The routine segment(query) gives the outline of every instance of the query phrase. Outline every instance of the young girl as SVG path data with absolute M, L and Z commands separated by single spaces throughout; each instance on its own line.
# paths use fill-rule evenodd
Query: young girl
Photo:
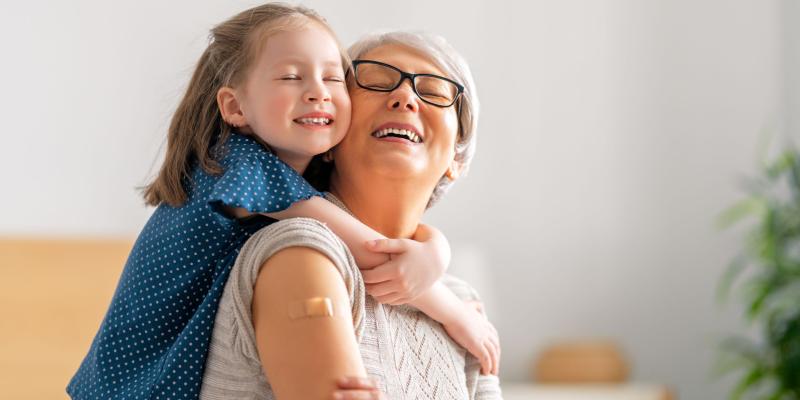
M 350 104 L 344 80 L 347 60 L 325 20 L 309 9 L 278 4 L 268 4 L 245 11 L 213 29 L 210 44 L 203 53 L 170 126 L 165 161 L 156 179 L 144 190 L 147 204 L 158 206 L 133 247 L 109 309 L 87 355 L 66 390 L 75 399 L 148 399 L 197 398 L 217 305 L 229 273 L 242 245 L 250 235 L 277 219 L 298 216 L 312 217 L 324 222 L 346 242 L 361 268 L 377 268 L 385 278 L 376 300 L 391 304 L 410 303 L 435 319 L 446 314 L 454 296 L 429 294 L 425 291 L 443 274 L 450 256 L 446 241 L 438 231 L 423 226 L 412 240 L 378 240 L 381 236 L 327 201 L 301 176 L 314 156 L 325 152 L 342 140 L 349 126 Z M 472 315 L 445 324 L 452 337 L 480 359 L 485 373 L 496 373 L 496 353 L 485 349 L 497 340 Z

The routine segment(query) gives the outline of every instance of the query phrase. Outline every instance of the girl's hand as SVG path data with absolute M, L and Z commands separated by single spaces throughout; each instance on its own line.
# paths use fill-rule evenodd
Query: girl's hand
M 385 395 L 378 390 L 376 382 L 372 378 L 356 377 L 347 377 L 337 380 L 337 390 L 332 394 L 332 399 L 338 400 L 386 400 Z
M 388 253 L 390 257 L 389 261 L 369 270 L 362 270 L 362 274 L 366 287 L 367 293 L 374 297 L 380 303 L 395 305 L 404 304 L 410 302 L 430 287 L 442 276 L 447 265 L 445 261 L 449 260 L 449 246 L 444 247 L 440 241 L 433 239 L 424 242 L 408 239 L 381 239 L 367 242 L 367 249 L 374 252 Z
M 480 311 L 481 304 L 477 302 L 463 303 L 462 309 L 457 312 L 453 313 L 453 319 L 445 322 L 443 326 L 451 338 L 477 358 L 481 365 L 481 374 L 488 374 L 497 375 L 499 371 L 500 349 L 498 333 L 494 327 Z

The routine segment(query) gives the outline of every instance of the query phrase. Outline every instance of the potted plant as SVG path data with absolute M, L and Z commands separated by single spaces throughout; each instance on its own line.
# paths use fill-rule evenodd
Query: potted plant
M 731 399 L 746 398 L 780 400 L 800 400 L 800 156 L 795 147 L 791 146 L 772 161 L 762 163 L 761 172 L 748 183 L 748 196 L 724 212 L 718 220 L 723 227 L 729 227 L 735 223 L 749 221 L 743 251 L 734 259 L 722 279 L 719 289 L 722 300 L 734 293 L 745 305 L 745 315 L 750 327 L 756 331 L 758 335 L 728 337 L 722 341 L 718 367 L 723 375 L 739 372 L 738 383 L 731 393 Z

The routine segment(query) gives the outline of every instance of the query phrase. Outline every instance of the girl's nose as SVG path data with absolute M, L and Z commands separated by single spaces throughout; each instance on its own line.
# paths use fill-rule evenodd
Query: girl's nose
M 311 103 L 322 103 L 331 101 L 331 97 L 330 93 L 324 85 L 325 84 L 314 83 L 311 88 L 308 89 L 304 95 L 304 101 Z

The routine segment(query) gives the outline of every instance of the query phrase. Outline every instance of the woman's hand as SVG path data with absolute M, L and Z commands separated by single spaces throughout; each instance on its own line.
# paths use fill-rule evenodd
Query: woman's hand
M 453 318 L 444 322 L 443 326 L 451 338 L 477 358 L 481 365 L 481 374 L 497 375 L 499 371 L 500 349 L 498 332 L 482 312 L 482 304 L 478 302 L 463 303 L 462 309 L 457 312 L 453 313 Z
M 337 389 L 333 394 L 332 398 L 335 400 L 386 400 L 385 395 L 378 390 L 376 382 L 372 378 L 356 377 L 347 377 L 337 380 Z
M 380 303 L 395 305 L 409 303 L 434 284 L 443 274 L 446 269 L 450 259 L 450 249 L 446 239 L 439 231 L 422 224 L 414 236 L 421 241 L 406 239 L 382 239 L 367 242 L 367 247 L 370 251 L 390 254 L 390 261 L 369 270 L 362 270 L 362 274 L 366 287 L 367 293 L 374 297 Z

